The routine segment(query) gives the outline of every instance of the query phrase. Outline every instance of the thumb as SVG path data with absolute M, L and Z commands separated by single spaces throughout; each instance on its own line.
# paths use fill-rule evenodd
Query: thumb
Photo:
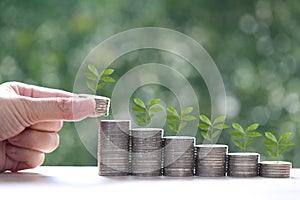
M 23 101 L 24 105 L 23 107 L 25 110 L 25 116 L 23 115 L 24 118 L 29 117 L 28 121 L 33 124 L 41 121 L 54 120 L 76 121 L 81 120 L 89 116 L 93 116 L 95 108 L 95 100 L 92 98 L 76 98 L 72 97 L 68 98 L 60 98 L 56 97 L 54 98 L 27 98 Z

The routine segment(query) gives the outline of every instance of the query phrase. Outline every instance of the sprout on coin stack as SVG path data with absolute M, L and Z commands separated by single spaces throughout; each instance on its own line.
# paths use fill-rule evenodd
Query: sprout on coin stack
M 193 110 L 193 107 L 188 107 L 184 109 L 179 113 L 175 108 L 171 106 L 167 106 L 166 108 L 168 113 L 166 117 L 168 122 L 168 127 L 177 134 L 185 127 L 186 127 L 189 121 L 192 121 L 196 119 L 196 117 L 190 114 Z
M 228 145 L 216 144 L 217 139 L 220 135 L 222 130 L 230 127 L 226 123 L 225 125 L 226 116 L 218 116 L 215 120 L 211 121 L 206 115 L 202 114 L 199 116 L 201 123 L 197 126 L 202 130 L 201 135 L 204 139 L 205 144 L 197 145 L 195 147 L 196 156 L 195 161 L 196 175 L 201 176 L 207 177 L 211 177 L 226 176 L 226 156 L 228 152 Z
M 88 88 L 94 93 L 98 93 L 96 92 L 101 89 L 108 83 L 114 83 L 115 81 L 115 79 L 110 76 L 114 73 L 114 69 L 112 69 L 108 68 L 101 72 L 99 72 L 95 66 L 91 64 L 88 64 L 88 72 L 83 73 L 88 80 L 86 83 Z
M 144 127 L 131 130 L 131 144 L 130 168 L 131 174 L 137 176 L 161 176 L 162 160 L 162 143 L 163 129 L 149 128 L 145 128 L 149 126 L 155 114 L 164 110 L 159 106 L 160 102 L 160 99 L 153 99 L 148 102 L 150 103 L 145 103 L 142 99 L 135 97 L 133 99 L 134 107 L 131 108 L 135 115 L 135 119 L 139 126 Z
M 279 161 L 281 155 L 285 152 L 285 148 L 291 146 L 295 145 L 294 144 L 293 142 L 289 140 L 292 134 L 292 133 L 288 132 L 283 134 L 278 138 L 276 138 L 276 136 L 270 132 L 265 132 L 265 135 L 266 139 L 263 144 L 267 147 L 267 152 L 270 156 L 275 158 L 277 160 L 275 161 L 266 161 L 260 162 L 260 175 L 264 177 L 277 178 L 286 178 L 290 177 L 290 170 L 292 166 L 292 163 L 290 162 L 283 161 Z
M 254 152 L 254 153 L 250 152 L 246 152 L 248 146 L 252 143 L 253 139 L 261 136 L 263 135 L 256 130 L 259 128 L 259 124 L 255 123 L 250 125 L 245 129 L 239 124 L 237 123 L 233 123 L 232 126 L 234 130 L 234 131 L 230 132 L 230 135 L 234 137 L 234 144 L 242 150 L 244 152 L 238 153 L 229 153 L 227 159 L 228 157 L 228 163 L 227 161 L 228 166 L 227 173 L 228 176 L 245 177 L 251 177 L 258 176 L 258 163 L 260 158 L 260 154 Z
M 160 103 L 160 99 L 155 99 L 151 100 L 148 104 L 144 103 L 140 98 L 133 98 L 133 101 L 135 105 L 132 109 L 136 114 L 135 116 L 136 120 L 141 126 L 146 127 L 150 124 L 151 121 L 154 116 L 154 113 L 157 113 L 162 111 L 163 109 L 157 105 Z
M 99 72 L 98 70 L 94 65 L 90 64 L 87 65 L 88 71 L 84 73 L 85 77 L 88 79 L 86 83 L 88 88 L 95 94 L 96 94 L 98 90 L 102 89 L 107 83 L 111 83 L 115 82 L 115 79 L 110 76 L 114 73 L 114 69 L 110 69 L 110 68 L 103 70 L 105 71 Z M 82 98 L 93 98 L 95 99 L 96 105 L 95 114 L 98 116 L 108 116 L 109 113 L 110 99 L 105 97 L 93 95 L 84 94 L 80 94 L 79 97 Z
M 194 174 L 194 153 L 195 137 L 183 136 L 168 136 L 163 138 L 163 164 L 164 168 L 163 173 L 166 176 L 180 177 L 193 176 Z M 190 114 L 194 109 L 191 107 L 184 108 L 180 113 L 175 108 L 171 106 L 166 107 L 168 113 L 166 117 L 168 122 L 168 127 L 177 135 L 181 132 L 183 128 L 187 126 L 189 121 L 193 121 L 197 118 Z

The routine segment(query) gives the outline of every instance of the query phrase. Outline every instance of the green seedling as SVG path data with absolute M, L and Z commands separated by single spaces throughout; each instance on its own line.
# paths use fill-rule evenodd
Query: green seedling
M 199 115 L 199 116 L 201 123 L 197 125 L 202 130 L 201 132 L 201 136 L 206 140 L 212 143 L 213 144 L 215 144 L 223 129 L 226 129 L 230 127 L 228 125 L 224 123 L 226 119 L 226 116 L 221 116 L 217 117 L 214 121 L 211 121 L 206 115 L 202 114 Z
M 166 116 L 168 123 L 168 127 L 177 134 L 185 127 L 186 127 L 189 121 L 192 121 L 196 119 L 196 117 L 190 114 L 193 110 L 193 107 L 188 107 L 184 109 L 179 113 L 175 108 L 171 106 L 168 106 L 166 107 L 167 111 L 167 116 Z
M 138 123 L 143 126 L 148 126 L 154 116 L 154 113 L 157 113 L 162 111 L 163 109 L 157 105 L 160 103 L 160 99 L 155 99 L 151 100 L 148 104 L 146 104 L 139 98 L 133 98 L 133 101 L 135 105 L 132 109 L 136 114 L 135 117 Z
M 88 88 L 94 93 L 103 88 L 107 83 L 111 83 L 115 82 L 115 79 L 110 76 L 114 73 L 114 69 L 112 69 L 108 68 L 101 72 L 99 72 L 95 66 L 91 64 L 89 64 L 88 67 L 88 72 L 83 73 L 88 80 L 86 83 Z
M 279 161 L 279 157 L 286 151 L 285 147 L 293 146 L 294 144 L 294 142 L 290 141 L 288 141 L 293 133 L 288 132 L 283 134 L 279 138 L 276 138 L 276 136 L 270 132 L 265 132 L 265 136 L 267 139 L 263 141 L 264 145 L 268 148 L 266 150 L 268 154 L 272 157 L 276 158 L 277 161 Z
M 236 123 L 233 123 L 232 126 L 235 131 L 231 132 L 229 134 L 235 138 L 233 141 L 235 145 L 239 148 L 244 151 L 246 151 L 247 147 L 253 142 L 253 139 L 259 137 L 263 135 L 256 130 L 259 128 L 259 124 L 255 123 L 250 125 L 246 128 L 246 131 L 240 124 Z

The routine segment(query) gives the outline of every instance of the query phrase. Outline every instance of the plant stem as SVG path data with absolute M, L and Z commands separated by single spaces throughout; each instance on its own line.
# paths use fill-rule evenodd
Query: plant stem
M 279 161 L 279 143 L 277 141 L 276 148 L 276 159 L 278 163 Z

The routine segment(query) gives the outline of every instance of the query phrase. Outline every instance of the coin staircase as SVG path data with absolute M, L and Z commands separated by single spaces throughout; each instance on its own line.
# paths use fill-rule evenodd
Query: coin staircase
M 160 176 L 183 177 L 193 176 L 206 177 L 222 177 L 226 176 L 243 177 L 253 177 L 258 176 L 282 178 L 290 177 L 291 163 L 285 163 L 282 165 L 278 165 L 274 168 L 266 162 L 260 162 L 260 155 L 257 153 L 228 153 L 228 146 L 215 144 L 209 145 L 205 144 L 199 145 L 195 145 L 195 137 L 185 136 L 163 136 L 163 129 L 145 128 L 131 129 L 131 120 L 101 120 L 99 124 L 98 151 L 98 167 L 100 176 Z

